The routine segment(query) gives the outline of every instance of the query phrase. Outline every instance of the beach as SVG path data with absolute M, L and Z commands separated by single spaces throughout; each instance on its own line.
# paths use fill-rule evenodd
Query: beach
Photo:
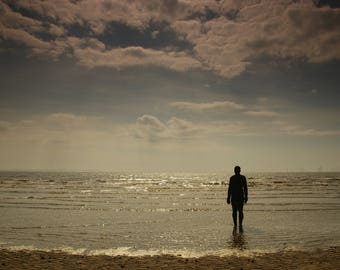
M 3 249 L 0 252 L 0 269 L 5 270 L 9 269 L 13 270 L 34 269 L 73 269 L 97 269 L 95 270 L 104 269 L 239 269 L 312 269 L 338 269 L 340 262 L 340 255 L 339 248 L 334 247 L 326 250 L 304 251 L 283 251 L 275 253 L 257 255 L 249 257 L 237 256 L 213 256 L 193 257 L 187 258 L 179 256 L 169 255 L 145 256 L 118 256 L 96 255 L 92 256 L 80 255 L 73 255 L 63 252 L 55 252 L 33 251 L 24 250 L 18 251 L 11 251 Z
M 0 269 L 178 269 L 337 269 L 339 264 L 340 228 L 339 173 L 248 173 L 249 200 L 244 209 L 245 215 L 243 230 L 233 230 L 230 206 L 226 204 L 226 174 L 170 173 L 77 173 L 23 172 L 1 172 L 0 177 Z

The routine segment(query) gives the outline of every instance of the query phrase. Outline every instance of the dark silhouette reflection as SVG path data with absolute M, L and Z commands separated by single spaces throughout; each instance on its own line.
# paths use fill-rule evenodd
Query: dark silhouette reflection
M 243 250 L 247 248 L 247 244 L 246 237 L 244 233 L 243 227 L 239 227 L 239 231 L 238 231 L 236 226 L 235 226 L 232 232 L 231 239 L 231 243 L 230 241 L 231 247 L 231 248 L 235 248 L 238 249 Z

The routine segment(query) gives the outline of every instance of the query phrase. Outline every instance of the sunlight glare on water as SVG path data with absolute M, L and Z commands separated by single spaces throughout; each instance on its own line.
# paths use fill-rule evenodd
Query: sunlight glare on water
M 138 254 L 142 251 L 147 254 L 152 252 L 183 253 L 197 252 L 201 254 L 218 253 L 235 250 L 247 252 L 258 250 L 267 251 L 281 249 L 312 249 L 322 247 L 338 246 L 340 237 L 340 188 L 340 173 L 254 173 L 248 175 L 249 201 L 245 208 L 244 232 L 233 231 L 231 216 L 231 207 L 225 203 L 228 180 L 227 174 L 145 173 L 61 173 L 39 172 L 0 172 L 0 246 L 8 248 L 21 246 L 43 249 L 56 249 L 85 250 L 92 253 L 116 250 Z

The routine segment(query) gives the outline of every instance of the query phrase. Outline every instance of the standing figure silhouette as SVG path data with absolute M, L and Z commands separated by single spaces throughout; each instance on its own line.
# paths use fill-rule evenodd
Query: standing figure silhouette
M 246 177 L 240 174 L 241 170 L 240 166 L 235 166 L 234 171 L 235 175 L 234 175 L 230 177 L 229 186 L 228 190 L 227 203 L 232 205 L 232 215 L 234 226 L 235 227 L 237 227 L 237 213 L 238 211 L 239 219 L 239 225 L 241 231 L 242 229 L 242 224 L 244 215 L 243 214 L 243 207 L 244 203 L 247 203 L 248 199 L 248 193 L 247 182 Z

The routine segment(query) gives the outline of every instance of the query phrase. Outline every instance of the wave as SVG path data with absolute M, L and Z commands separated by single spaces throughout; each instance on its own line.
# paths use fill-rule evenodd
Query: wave
M 27 246 L 23 245 L 17 246 L 3 247 L 0 249 L 11 251 L 40 251 L 47 252 L 66 253 L 72 255 L 78 255 L 91 256 L 104 255 L 113 257 L 118 256 L 140 257 L 145 256 L 160 256 L 167 255 L 176 256 L 184 258 L 196 258 L 208 256 L 227 257 L 231 256 L 244 257 L 252 257 L 265 254 L 270 254 L 279 252 L 284 251 L 298 251 L 309 250 L 299 247 L 293 247 L 277 249 L 262 249 L 242 250 L 235 248 L 212 250 L 200 251 L 192 249 L 136 249 L 132 247 L 122 247 L 103 249 L 95 249 L 79 248 L 67 247 L 49 248 L 51 249 L 43 248 L 38 248 L 32 245 Z

